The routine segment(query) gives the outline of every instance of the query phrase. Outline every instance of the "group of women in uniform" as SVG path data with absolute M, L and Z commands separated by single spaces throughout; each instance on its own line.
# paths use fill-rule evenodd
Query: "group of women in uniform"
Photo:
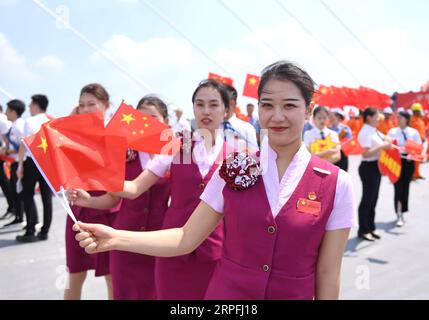
M 234 150 L 226 143 L 221 131 L 229 100 L 224 86 L 217 81 L 205 80 L 198 85 L 192 96 L 193 109 L 198 128 L 211 133 L 203 135 L 196 133 L 189 143 L 183 138 L 182 148 L 174 157 L 149 155 L 129 156 L 124 191 L 116 193 L 91 193 L 78 189 L 68 190 L 68 196 L 80 221 L 71 228 L 70 221 L 67 227 L 67 251 L 72 273 L 79 274 L 73 298 L 78 298 L 86 270 L 100 268 L 98 275 L 110 274 L 114 298 L 123 299 L 337 299 L 339 295 L 341 263 L 350 228 L 355 225 L 352 181 L 348 173 L 308 151 L 302 140 L 302 130 L 305 122 L 311 115 L 311 102 L 315 84 L 306 72 L 292 63 L 281 61 L 269 66 L 263 70 L 258 90 L 259 102 L 259 121 L 264 133 L 260 152 L 249 154 Z M 156 105 L 151 104 L 152 115 L 165 122 L 163 114 Z M 317 133 L 328 132 L 322 125 Z M 162 225 L 151 220 L 163 219 Z M 148 114 L 149 107 L 141 109 Z M 335 153 L 340 158 L 338 149 Z

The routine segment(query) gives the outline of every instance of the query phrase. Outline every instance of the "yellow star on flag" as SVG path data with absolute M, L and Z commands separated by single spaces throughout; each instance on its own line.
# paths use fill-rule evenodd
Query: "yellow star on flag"
M 43 150 L 44 154 L 46 154 L 46 151 L 48 147 L 48 145 L 45 137 L 41 137 L 41 144 L 36 147 L 39 148 Z
M 253 77 L 252 76 L 249 80 L 249 83 L 253 86 L 257 84 L 257 79 L 256 79 Z
M 135 119 L 135 117 L 134 119 L 132 114 L 122 114 L 123 119 L 122 117 L 121 122 L 126 122 L 129 126 L 131 122 L 136 120 Z

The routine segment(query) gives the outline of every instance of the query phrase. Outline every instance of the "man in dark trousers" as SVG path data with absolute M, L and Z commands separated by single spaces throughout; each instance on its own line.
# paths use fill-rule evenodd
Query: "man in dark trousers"
M 21 142 L 19 153 L 19 163 L 17 173 L 18 178 L 22 178 L 22 185 L 23 189 L 22 194 L 27 223 L 25 234 L 17 236 L 16 240 L 20 242 L 32 242 L 40 240 L 47 240 L 48 234 L 52 219 L 52 194 L 48 185 L 39 171 L 30 155 L 26 154 L 24 145 Z M 46 96 L 38 94 L 31 97 L 30 109 L 31 117 L 26 120 L 24 127 L 24 137 L 30 136 L 38 132 L 43 124 L 50 120 L 46 113 L 48 105 L 48 100 Z M 35 236 L 35 229 L 38 219 L 38 215 L 36 205 L 34 200 L 35 188 L 37 182 L 39 183 L 43 206 L 43 225 L 39 233 Z

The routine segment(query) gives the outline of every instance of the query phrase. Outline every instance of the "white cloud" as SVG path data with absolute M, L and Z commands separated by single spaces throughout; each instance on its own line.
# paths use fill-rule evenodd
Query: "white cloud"
M 25 56 L 17 51 L 10 42 L 4 34 L 0 33 L 0 68 L 2 71 L 3 76 L 7 76 L 13 79 L 24 80 L 36 80 L 38 77 L 28 68 Z
M 57 73 L 62 71 L 64 67 L 64 65 L 63 61 L 59 58 L 55 56 L 50 55 L 48 56 L 42 57 L 36 64 L 36 66 L 44 71 L 52 73 Z
M 177 67 L 192 63 L 192 49 L 189 43 L 185 41 L 171 37 L 165 38 L 152 38 L 144 42 L 140 42 L 124 35 L 113 35 L 109 40 L 102 45 L 103 52 L 127 69 L 134 73 L 141 74 L 152 71 L 166 70 L 174 66 Z M 101 59 L 100 55 L 96 53 L 91 56 L 91 60 L 96 63 Z
M 0 0 L 0 6 L 7 6 L 16 5 L 18 2 L 18 0 Z
M 408 33 L 402 30 L 395 28 L 382 28 L 362 35 L 361 39 L 388 69 L 405 87 L 400 87 L 378 63 L 359 44 L 355 43 L 354 45 L 343 48 L 340 54 L 344 61 L 348 61 L 352 64 L 354 72 L 365 81 L 364 85 L 375 87 L 388 93 L 398 90 L 400 91 L 417 90 L 429 72 L 429 61 L 424 53 L 420 52 L 413 47 Z

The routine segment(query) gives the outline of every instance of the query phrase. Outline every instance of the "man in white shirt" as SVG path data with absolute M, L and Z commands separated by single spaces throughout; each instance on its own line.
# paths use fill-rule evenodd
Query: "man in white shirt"
M 24 162 L 25 148 L 21 142 L 19 153 L 19 165 L 17 171 L 18 178 L 22 178 L 23 193 L 22 194 L 27 223 L 25 234 L 17 236 L 16 240 L 20 242 L 32 242 L 40 240 L 47 240 L 48 234 L 52 219 L 52 194 L 50 188 L 39 171 L 30 155 L 28 155 Z M 49 121 L 50 117 L 45 113 L 48 106 L 48 98 L 44 95 L 33 95 L 31 98 L 30 109 L 31 117 L 26 120 L 24 127 L 24 138 L 32 135 L 38 132 L 43 124 Z M 35 237 L 35 226 L 38 220 L 37 208 L 34 199 L 35 187 L 37 182 L 39 183 L 43 206 L 43 226 L 40 232 Z
M 0 186 L 7 201 L 8 207 L 5 214 L 0 217 L 0 220 L 6 219 L 13 215 L 14 211 L 14 205 L 12 201 L 8 180 L 4 171 L 4 160 L 0 159 Z M 11 123 L 3 113 L 3 109 L 0 105 L 1 110 L 0 115 L 0 146 L 4 147 L 6 139 L 6 135 L 11 127 Z
M 235 111 L 237 104 L 237 92 L 235 88 L 231 86 L 226 86 L 229 96 L 229 102 L 230 106 L 228 114 L 225 119 L 224 128 L 224 133 L 226 141 L 232 146 L 237 147 L 241 151 L 247 149 L 251 152 L 255 152 L 259 150 L 255 128 L 249 123 L 242 120 L 236 117 Z
M 11 165 L 9 184 L 9 188 L 13 205 L 13 212 L 15 216 L 14 220 L 5 225 L 6 226 L 17 224 L 23 222 L 23 206 L 22 199 L 17 189 L 18 178 L 16 173 L 18 166 L 18 153 L 22 136 L 23 138 L 24 125 L 25 121 L 20 117 L 25 111 L 25 103 L 20 100 L 15 99 L 8 102 L 6 111 L 7 119 L 13 124 L 6 135 L 5 146 L 0 149 L 0 154 L 8 157 L 14 159 L 14 161 Z
M 191 126 L 189 122 L 189 121 L 184 118 L 183 117 L 183 111 L 181 108 L 177 108 L 176 110 L 175 108 L 175 113 L 177 121 L 172 126 L 173 132 L 175 133 L 180 132 L 187 131 L 191 132 Z

